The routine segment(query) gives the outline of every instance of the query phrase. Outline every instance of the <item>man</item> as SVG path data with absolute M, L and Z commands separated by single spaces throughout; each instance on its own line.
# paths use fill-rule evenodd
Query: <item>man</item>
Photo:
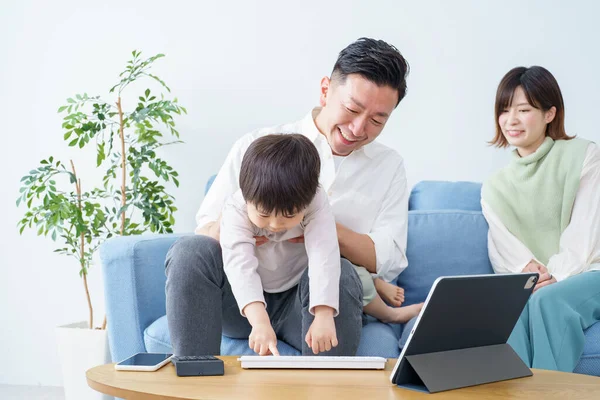
M 321 80 L 319 106 L 298 122 L 250 132 L 235 143 L 198 212 L 196 235 L 182 238 L 174 244 L 167 255 L 166 272 L 167 317 L 174 353 L 178 355 L 219 354 L 221 334 L 235 338 L 248 338 L 252 327 L 240 313 L 224 273 L 219 238 L 221 209 L 227 198 L 239 189 L 239 170 L 244 153 L 254 139 L 272 133 L 301 133 L 313 142 L 321 158 L 320 184 L 327 192 L 336 223 L 339 246 L 342 255 L 338 313 L 335 322 L 339 344 L 323 355 L 354 355 L 358 347 L 362 323 L 363 283 L 373 275 L 381 282 L 390 282 L 406 267 L 407 213 L 408 193 L 403 160 L 395 151 L 374 141 L 380 134 L 393 111 L 406 94 L 406 78 L 410 67 L 396 48 L 383 41 L 361 38 L 341 51 L 331 74 Z M 305 271 L 295 293 L 285 293 L 288 298 L 280 309 L 267 310 L 273 324 L 296 324 L 303 339 L 314 317 L 308 310 L 308 279 Z M 352 265 L 364 267 L 367 278 L 359 276 Z M 388 289 L 389 296 L 383 298 L 391 302 L 398 297 Z M 263 244 L 266 238 L 256 237 L 256 246 Z M 302 352 L 307 355 L 308 345 L 304 342 Z M 292 242 L 301 243 L 303 238 L 297 237 Z

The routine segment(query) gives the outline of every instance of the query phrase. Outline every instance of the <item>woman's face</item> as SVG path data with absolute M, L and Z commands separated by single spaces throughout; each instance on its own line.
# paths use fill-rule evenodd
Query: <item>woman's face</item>
M 553 120 L 556 112 L 556 108 L 552 107 L 547 111 L 540 110 L 532 106 L 528 101 L 524 91 L 519 85 L 514 92 L 511 104 L 501 112 L 498 122 L 502 132 L 509 144 L 517 148 L 520 156 L 524 157 L 535 152 L 544 141 L 547 124 Z

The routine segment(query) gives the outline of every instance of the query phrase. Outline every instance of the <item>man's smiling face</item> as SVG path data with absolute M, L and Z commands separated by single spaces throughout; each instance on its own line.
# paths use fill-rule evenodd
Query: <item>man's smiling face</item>
M 357 74 L 349 74 L 344 81 L 340 82 L 338 78 L 323 78 L 321 85 L 321 93 L 320 102 L 322 109 L 315 121 L 321 133 L 325 135 L 332 150 L 335 155 L 345 156 L 376 139 L 383 129 L 388 119 L 398 102 L 398 91 L 388 86 L 380 86 Z

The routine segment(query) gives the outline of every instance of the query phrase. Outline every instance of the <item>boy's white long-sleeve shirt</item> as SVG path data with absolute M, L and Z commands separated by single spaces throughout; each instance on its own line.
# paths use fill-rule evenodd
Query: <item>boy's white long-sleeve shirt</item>
M 337 173 L 332 152 L 325 136 L 319 132 L 314 121 L 321 109 L 317 107 L 307 114 L 305 118 L 296 122 L 257 130 L 245 135 L 234 144 L 196 215 L 197 230 L 205 225 L 218 219 L 226 199 L 239 189 L 239 173 L 243 155 L 253 140 L 268 134 L 279 133 L 300 133 L 310 139 L 318 150 L 321 160 L 320 183 L 326 192 L 336 221 L 358 233 L 368 235 L 374 243 L 376 258 L 376 276 L 390 282 L 409 265 L 406 256 L 409 194 L 403 159 L 396 151 L 376 141 L 372 142 L 353 152 L 342 160 Z
M 573 207 L 571 219 L 569 224 L 560 237 L 559 252 L 550 258 L 547 267 L 550 273 L 559 281 L 580 273 L 592 270 L 600 270 L 600 149 L 597 145 L 592 143 L 588 147 L 583 164 L 580 182 Z M 488 240 L 488 250 L 491 263 L 496 273 L 520 273 L 535 256 L 526 246 L 507 229 L 489 204 L 482 199 L 481 203 L 483 213 L 489 225 Z
M 304 218 L 301 224 L 287 231 L 274 233 L 257 227 L 249 220 L 247 208 L 240 189 L 228 199 L 222 211 L 220 234 L 224 269 L 241 312 L 251 302 L 265 302 L 263 291 L 273 293 L 286 291 L 298 283 L 308 265 L 310 304 L 309 309 L 311 313 L 316 306 L 324 305 L 334 309 L 336 316 L 339 312 L 340 256 L 335 221 L 325 192 L 320 186 L 314 199 L 306 210 Z M 256 246 L 254 236 L 265 236 L 270 240 L 261 246 Z M 304 235 L 304 243 L 291 243 L 287 240 Z

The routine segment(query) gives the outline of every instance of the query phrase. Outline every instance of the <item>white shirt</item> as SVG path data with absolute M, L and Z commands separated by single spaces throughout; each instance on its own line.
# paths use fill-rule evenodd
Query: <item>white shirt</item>
M 306 210 L 301 224 L 287 231 L 274 233 L 257 227 L 251 222 L 248 216 L 246 203 L 240 189 L 228 199 L 223 209 L 221 223 L 220 240 L 222 248 L 224 269 L 241 312 L 251 302 L 261 302 L 266 305 L 263 292 L 277 293 L 290 289 L 298 283 L 307 265 L 309 270 L 309 286 L 310 300 L 309 311 L 312 313 L 315 306 L 324 305 L 333 308 L 337 316 L 339 309 L 340 253 L 337 239 L 335 221 L 325 192 L 320 186 L 314 199 Z M 265 236 L 270 240 L 259 247 L 255 246 L 254 236 Z M 291 243 L 286 240 L 304 235 L 304 243 Z
M 396 151 L 375 141 L 368 144 L 344 157 L 336 174 L 332 152 L 325 136 L 320 133 L 315 124 L 314 120 L 321 108 L 315 108 L 303 119 L 294 123 L 254 131 L 242 137 L 233 146 L 203 202 L 196 216 L 197 230 L 205 225 L 218 219 L 226 198 L 239 189 L 239 174 L 242 157 L 252 141 L 267 134 L 278 133 L 301 133 L 315 144 L 321 158 L 320 183 L 327 193 L 331 207 L 336 221 L 358 233 L 369 235 L 374 243 L 376 256 L 376 275 L 389 282 L 405 269 L 408 263 L 406 256 L 408 209 L 408 191 L 403 159 Z
M 549 259 L 547 267 L 550 273 L 559 281 L 580 273 L 592 270 L 600 270 L 600 148 L 595 144 L 591 143 L 588 147 L 582 168 L 580 183 L 575 199 L 570 222 L 560 237 L 559 252 Z M 496 273 L 519 273 L 535 257 L 531 251 L 505 227 L 499 218 L 488 204 L 482 199 L 482 211 L 489 225 L 488 240 L 488 250 L 491 263 Z

